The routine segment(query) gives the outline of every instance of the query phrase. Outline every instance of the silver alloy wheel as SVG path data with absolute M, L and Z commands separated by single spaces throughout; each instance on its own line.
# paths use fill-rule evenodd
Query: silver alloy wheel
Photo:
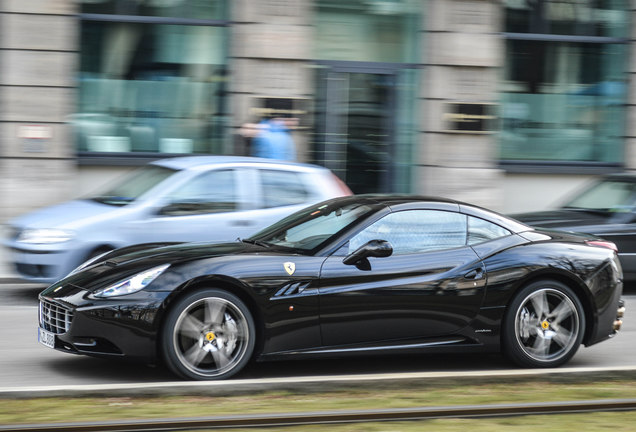
M 195 301 L 183 310 L 178 317 L 173 332 L 173 346 L 177 357 L 180 363 L 194 374 L 204 377 L 212 377 L 222 375 L 232 370 L 242 359 L 245 355 L 250 337 L 248 323 L 242 311 L 233 303 L 225 299 L 217 297 L 208 297 Z
M 572 300 L 564 293 L 556 289 L 546 288 L 531 292 L 521 303 L 515 314 L 515 335 L 521 349 L 531 358 L 539 362 L 551 362 L 556 361 L 571 352 L 578 339 L 580 328 L 580 318 L 576 307 Z

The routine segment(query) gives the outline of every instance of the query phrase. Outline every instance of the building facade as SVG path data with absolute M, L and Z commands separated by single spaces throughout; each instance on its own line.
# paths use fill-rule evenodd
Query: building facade
M 636 131 L 634 124 L 636 97 L 631 77 L 636 73 L 635 38 L 631 28 L 636 2 L 627 0 L 83 0 L 0 0 L 0 222 L 25 211 L 85 194 L 127 170 L 157 158 L 188 154 L 250 154 L 249 128 L 271 115 L 293 119 L 293 136 L 299 161 L 321 164 L 335 171 L 356 192 L 405 192 L 451 197 L 507 212 L 543 209 L 583 182 L 602 173 L 636 170 Z

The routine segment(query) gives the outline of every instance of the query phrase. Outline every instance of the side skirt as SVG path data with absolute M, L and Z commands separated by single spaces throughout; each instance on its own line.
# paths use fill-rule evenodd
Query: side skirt
M 441 338 L 424 342 L 405 343 L 405 341 L 394 341 L 390 344 L 386 343 L 381 345 L 370 345 L 336 346 L 320 347 L 298 350 L 278 352 L 263 354 L 258 357 L 258 361 L 281 360 L 288 360 L 292 358 L 303 358 L 332 357 L 353 356 L 399 354 L 428 352 L 435 353 L 442 353 L 463 352 L 467 351 L 476 352 L 481 351 L 485 352 L 490 350 L 485 346 L 462 336 L 455 336 L 445 338 Z

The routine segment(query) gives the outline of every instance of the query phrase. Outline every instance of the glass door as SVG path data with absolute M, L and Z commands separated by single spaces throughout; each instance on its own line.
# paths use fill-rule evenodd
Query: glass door
M 316 133 L 314 145 L 314 156 L 315 162 L 325 166 L 333 171 L 348 184 L 354 193 L 388 192 L 393 190 L 393 161 L 395 152 L 396 96 L 397 69 L 393 67 L 364 63 L 342 64 L 346 62 L 325 62 L 319 70 L 318 77 L 318 91 L 316 109 Z

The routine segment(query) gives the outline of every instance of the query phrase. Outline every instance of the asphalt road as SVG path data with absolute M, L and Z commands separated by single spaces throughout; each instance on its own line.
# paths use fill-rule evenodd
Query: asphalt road
M 164 367 L 154 367 L 111 360 L 105 360 L 67 354 L 46 348 L 37 342 L 37 294 L 44 287 L 28 285 L 1 285 L 2 299 L 0 308 L 0 388 L 42 386 L 147 383 L 178 381 Z M 420 372 L 430 372 L 519 370 L 498 354 L 478 355 L 459 355 L 411 355 L 384 357 L 368 357 L 348 359 L 288 361 L 252 364 L 237 376 L 238 379 L 251 379 L 301 376 Z M 588 348 L 582 347 L 573 359 L 564 368 L 606 368 L 636 366 L 636 346 L 633 342 L 636 337 L 636 291 L 630 290 L 624 294 L 627 309 L 625 323 L 621 332 L 614 338 Z

